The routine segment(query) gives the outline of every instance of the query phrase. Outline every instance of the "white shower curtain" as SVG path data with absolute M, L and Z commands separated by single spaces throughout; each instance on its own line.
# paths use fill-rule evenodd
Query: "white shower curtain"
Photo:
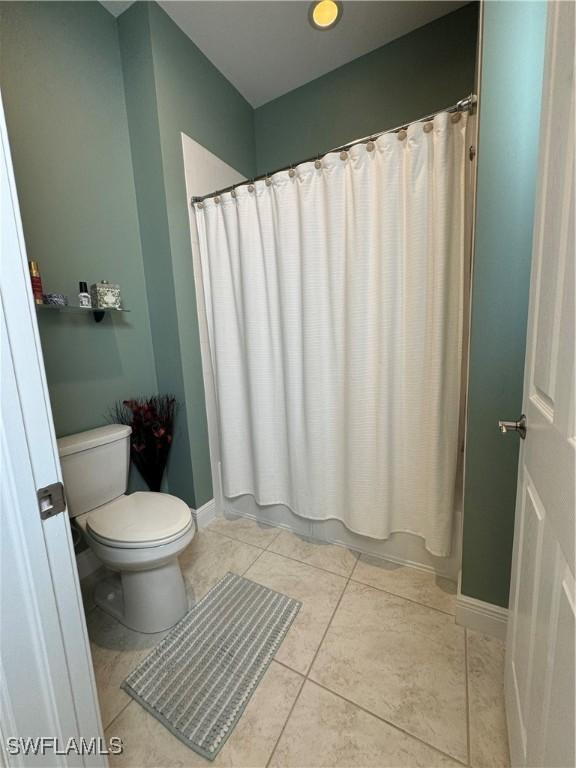
M 308 163 L 195 205 L 207 325 L 217 400 L 223 491 L 228 498 L 251 493 L 260 505 L 281 504 L 312 520 L 338 519 L 354 533 L 383 540 L 399 530 L 421 536 L 431 554 L 449 556 L 458 448 L 464 257 L 465 116 L 442 113 L 431 122 L 411 124 L 406 134 L 385 134 L 371 144 L 358 144 L 345 153 L 330 153 L 319 163 Z

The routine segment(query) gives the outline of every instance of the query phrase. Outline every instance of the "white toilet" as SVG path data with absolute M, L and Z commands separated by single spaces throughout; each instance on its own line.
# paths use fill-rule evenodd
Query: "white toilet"
M 189 609 L 184 582 L 177 557 L 193 539 L 195 528 L 190 509 L 185 502 L 169 494 L 142 492 L 126 495 L 130 454 L 129 444 L 131 428 L 124 425 L 110 425 L 58 439 L 58 444 L 69 514 L 82 527 L 91 550 L 106 567 L 120 574 L 112 580 L 105 580 L 96 586 L 95 602 L 129 628 L 145 633 L 164 631 L 178 622 Z

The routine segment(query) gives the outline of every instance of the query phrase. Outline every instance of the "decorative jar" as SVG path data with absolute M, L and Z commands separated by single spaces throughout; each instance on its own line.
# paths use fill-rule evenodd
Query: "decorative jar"
M 92 308 L 103 309 L 121 309 L 121 295 L 119 285 L 110 283 L 107 281 L 103 280 L 91 286 Z

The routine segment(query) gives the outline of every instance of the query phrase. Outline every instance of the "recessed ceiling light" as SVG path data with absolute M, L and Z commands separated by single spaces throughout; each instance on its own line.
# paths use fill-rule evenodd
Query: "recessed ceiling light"
M 323 31 L 333 28 L 341 19 L 343 10 L 342 3 L 335 0 L 317 0 L 310 4 L 308 17 L 311 24 L 315 29 Z

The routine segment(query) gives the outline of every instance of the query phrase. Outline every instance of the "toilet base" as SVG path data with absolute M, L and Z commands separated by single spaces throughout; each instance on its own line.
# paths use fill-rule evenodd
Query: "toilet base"
M 119 574 L 114 574 L 95 585 L 94 602 L 104 611 L 132 630 L 147 634 L 157 633 L 171 628 L 185 615 L 189 608 L 184 582 L 178 560 L 176 557 L 160 567 L 150 570 L 124 571 Z

